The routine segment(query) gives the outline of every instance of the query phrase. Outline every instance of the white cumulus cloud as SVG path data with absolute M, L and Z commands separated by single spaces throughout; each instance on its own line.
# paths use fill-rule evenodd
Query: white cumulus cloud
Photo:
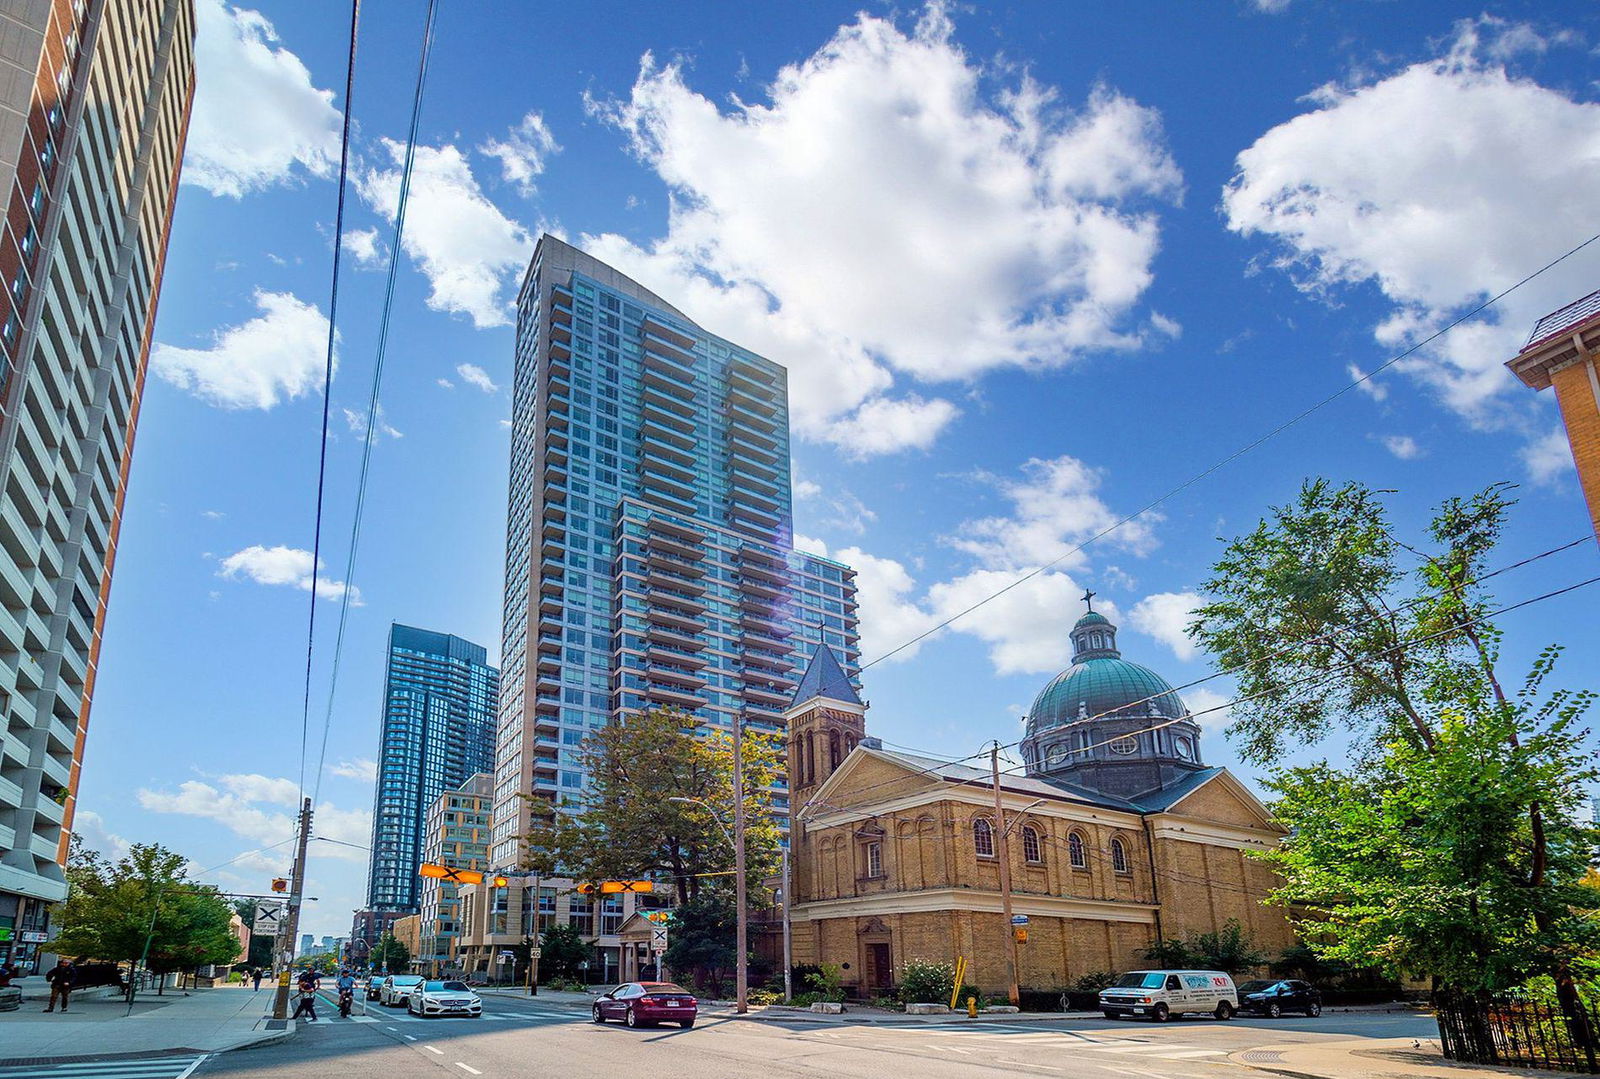
M 1194 592 L 1164 592 L 1148 595 L 1135 604 L 1128 612 L 1129 625 L 1167 645 L 1180 660 L 1190 661 L 1198 654 L 1198 648 L 1187 632 L 1187 627 L 1192 618 L 1192 612 L 1206 601 L 1204 597 Z
M 311 591 L 313 559 L 310 551 L 284 546 L 253 545 L 228 556 L 221 561 L 218 576 L 232 580 L 243 579 L 270 586 L 289 586 L 305 591 Z M 346 592 L 346 583 L 328 578 L 324 562 L 317 567 L 316 592 L 321 599 L 340 600 Z M 352 605 L 360 605 L 360 592 L 352 587 L 349 592 Z
M 1031 459 L 1022 465 L 1020 479 L 981 474 L 971 478 L 997 490 L 1012 504 L 1010 514 L 966 520 L 945 542 L 977 558 L 986 567 L 1018 570 L 1061 561 L 1068 567 L 1083 565 L 1087 556 L 1072 549 L 1110 528 L 1106 541 L 1141 554 L 1154 544 L 1149 522 L 1159 519 L 1151 514 L 1117 525 L 1122 515 L 1107 505 L 1098 492 L 1103 479 L 1102 472 L 1067 454 L 1053 459 Z
M 462 380 L 486 393 L 492 394 L 498 391 L 499 387 L 494 383 L 486 371 L 480 366 L 468 363 L 461 363 L 456 368 L 456 372 Z
M 541 114 L 531 110 L 516 127 L 512 128 L 504 139 L 491 139 L 479 147 L 479 152 L 498 159 L 501 163 L 503 179 L 516 186 L 525 195 L 535 194 L 535 179 L 544 172 L 547 158 L 561 149 Z
M 1557 428 L 1531 441 L 1522 449 L 1520 456 L 1533 482 L 1543 485 L 1549 485 L 1575 470 L 1571 445 L 1564 429 Z
M 1411 435 L 1389 435 L 1381 437 L 1380 442 L 1392 455 L 1401 460 L 1413 460 L 1423 455 L 1424 451 L 1422 447 Z
M 341 761 L 329 766 L 328 770 L 332 775 L 367 782 L 375 781 L 377 776 L 377 765 L 374 760 L 367 758 L 355 758 L 347 761 Z
M 182 783 L 174 790 L 139 789 L 134 793 L 139 805 L 148 811 L 210 820 L 261 846 L 278 844 L 295 836 L 294 812 L 298 786 L 293 780 L 252 775 L 222 776 L 215 784 L 193 779 Z M 371 814 L 365 810 L 346 810 L 326 801 L 317 806 L 313 834 L 365 847 L 370 842 Z M 331 843 L 314 845 L 316 855 L 355 861 L 367 861 L 366 851 Z M 256 865 L 271 872 L 287 860 L 283 855 L 264 851 Z
M 229 409 L 269 409 L 281 402 L 319 391 L 325 372 L 328 320 L 316 305 L 302 302 L 290 293 L 257 291 L 254 296 L 259 316 L 217 332 L 208 348 L 189 348 L 159 343 L 152 352 L 151 365 L 157 376 L 213 404 Z
M 1160 242 L 1156 208 L 1181 196 L 1181 176 L 1166 150 L 1158 115 L 1107 85 L 1070 104 L 1057 89 L 976 62 L 957 44 L 943 5 L 931 4 L 909 30 L 868 14 L 841 28 L 816 53 L 777 72 L 763 102 L 716 103 L 690 87 L 684 67 L 646 58 L 627 98 L 591 103 L 596 114 L 625 134 L 634 153 L 658 175 L 673 196 L 667 233 L 645 245 L 615 234 L 586 237 L 582 246 L 662 294 L 673 296 L 704 325 L 787 365 L 796 427 L 804 436 L 850 442 L 863 454 L 927 445 L 956 412 L 948 402 L 892 393 L 898 375 L 928 382 L 969 379 L 1000 366 L 1062 366 L 1089 350 L 1133 350 L 1146 340 L 1138 310 Z
M 182 180 L 219 196 L 236 197 L 290 180 L 298 174 L 327 177 L 335 171 L 339 152 L 341 113 L 332 106 L 333 92 L 316 88 L 303 61 L 281 45 L 272 23 L 258 11 L 236 7 L 219 0 L 196 0 L 195 91 Z
M 469 317 L 478 329 L 509 324 L 509 302 L 504 290 L 508 277 L 524 268 L 534 245 L 524 228 L 504 215 L 483 193 L 465 156 L 454 145 L 416 147 L 405 221 L 403 248 L 431 284 L 427 305 L 433 309 Z M 362 171 L 355 179 L 360 196 L 392 223 L 396 217 L 405 144 L 384 138 L 381 144 L 388 163 Z
M 1383 350 L 1399 352 L 1569 249 L 1600 220 L 1600 106 L 1507 72 L 1505 57 L 1531 48 L 1531 38 L 1514 24 L 1483 20 L 1462 24 L 1442 55 L 1379 79 L 1324 87 L 1311 96 L 1312 109 L 1270 130 L 1240 154 L 1222 201 L 1231 229 L 1272 241 L 1279 265 L 1307 290 L 1332 294 L 1358 286 L 1374 285 L 1387 300 L 1387 312 L 1372 330 Z M 1514 382 L 1503 368 L 1539 316 L 1593 289 L 1593 261 L 1572 260 L 1515 292 L 1486 313 L 1399 365 L 1472 423 L 1501 424 L 1534 407 L 1531 399 L 1501 397 Z

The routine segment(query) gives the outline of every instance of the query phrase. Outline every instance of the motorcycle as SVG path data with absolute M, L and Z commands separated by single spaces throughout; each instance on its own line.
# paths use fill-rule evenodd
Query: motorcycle
M 354 994 L 352 989 L 341 989 L 339 993 L 338 1009 L 340 1018 L 350 1018 L 353 1004 Z

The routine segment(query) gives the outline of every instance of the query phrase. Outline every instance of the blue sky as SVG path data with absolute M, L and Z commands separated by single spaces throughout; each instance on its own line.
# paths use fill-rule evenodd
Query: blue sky
M 1212 4 L 784 5 L 441 5 L 400 272 L 349 628 L 331 710 L 327 689 L 398 173 L 424 3 L 368 5 L 356 75 L 354 169 L 341 297 L 311 755 L 331 714 L 318 834 L 365 845 L 385 635 L 392 619 L 463 635 L 498 650 L 514 285 L 539 230 L 557 232 L 633 274 L 709 328 L 788 365 L 796 431 L 797 529 L 806 543 L 858 566 L 868 660 L 1131 513 L 1578 243 L 1600 227 L 1600 15 L 1587 3 L 1415 4 L 1224 0 Z M 312 514 L 344 57 L 344 18 L 328 3 L 200 1 L 199 79 L 88 742 L 79 825 L 93 843 L 162 840 L 209 867 L 288 837 L 297 783 Z M 1210 671 L 1180 632 L 1219 546 L 1313 474 L 1387 487 L 1398 523 L 1414 534 L 1437 499 L 1503 479 L 1521 484 L 1504 561 L 1581 537 L 1589 526 L 1551 399 L 1518 386 L 1500 370 L 1540 314 L 1600 286 L 1598 243 L 1447 337 L 932 639 L 866 672 L 871 731 L 894 743 L 957 757 L 1014 737 L 1033 694 L 1066 660 L 1077 595 L 1092 586 L 1122 626 L 1123 653 L 1183 683 Z M 1592 655 L 1600 630 L 1593 593 L 1581 592 L 1508 617 L 1507 663 L 1515 670 L 1552 639 Z M 342 934 L 364 894 L 364 853 L 318 843 L 306 930 Z M 1498 580 L 1510 602 L 1594 575 L 1596 552 L 1587 546 Z M 287 862 L 282 847 L 209 874 L 228 887 L 255 892 Z M 1197 710 L 1228 699 L 1221 678 L 1185 695 Z M 1204 747 L 1212 763 L 1236 763 L 1215 722 Z M 1566 681 L 1596 686 L 1593 668 L 1571 661 Z

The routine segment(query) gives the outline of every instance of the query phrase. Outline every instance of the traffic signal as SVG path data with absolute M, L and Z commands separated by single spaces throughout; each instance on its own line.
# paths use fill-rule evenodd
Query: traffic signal
M 283 893 L 288 891 L 289 887 L 289 881 L 284 878 L 274 878 L 271 884 L 271 890 L 276 893 Z
M 576 889 L 580 894 L 589 895 L 598 893 L 603 894 L 632 893 L 648 893 L 653 892 L 653 881 L 616 881 L 602 881 L 597 884 L 579 884 Z
M 420 876 L 447 881 L 459 884 L 480 884 L 485 882 L 485 876 L 482 872 L 468 869 L 463 869 L 430 863 L 422 863 L 418 870 Z M 487 878 L 493 886 L 504 887 L 509 884 L 508 878 L 501 876 Z

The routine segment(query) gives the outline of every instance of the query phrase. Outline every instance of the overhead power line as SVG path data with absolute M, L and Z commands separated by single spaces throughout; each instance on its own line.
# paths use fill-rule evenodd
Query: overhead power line
M 428 0 L 405 151 L 403 156 L 384 297 L 379 322 L 378 338 L 370 388 L 361 460 L 341 594 L 339 618 L 330 672 L 326 709 L 313 784 L 313 804 L 318 800 L 346 633 L 374 441 L 379 427 L 381 386 L 390 327 L 420 124 L 420 117 L 433 41 L 437 0 Z
M 1012 580 L 1007 584 L 863 665 L 860 670 L 865 670 L 924 640 L 1083 550 L 1090 545 L 1158 507 L 1221 469 L 1265 444 L 1317 412 L 1491 307 L 1506 297 L 1600 239 L 1598 232 L 1567 251 L 1371 370 L 1307 407 L 1253 440 L 1158 496 L 1133 513 L 1120 518 L 1054 558 Z
M 327 468 L 327 447 L 337 332 L 337 319 L 342 242 L 348 181 L 360 0 L 352 0 L 339 166 L 328 324 L 324 368 L 323 397 L 318 454 L 318 472 L 315 505 L 305 670 L 302 712 L 297 804 L 304 796 L 309 730 L 309 717 L 316 623 L 317 595 Z

